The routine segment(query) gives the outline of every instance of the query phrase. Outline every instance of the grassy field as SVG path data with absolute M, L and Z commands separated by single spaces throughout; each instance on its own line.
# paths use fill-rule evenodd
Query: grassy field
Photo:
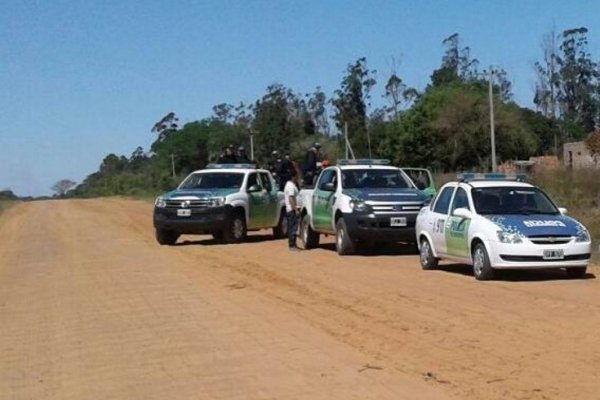
M 17 201 L 9 200 L 0 200 L 0 214 L 7 209 L 17 203 Z
M 583 223 L 589 230 L 593 240 L 594 261 L 597 265 L 600 261 L 600 255 L 598 251 L 598 245 L 600 241 L 600 171 L 594 170 L 578 170 L 556 169 L 533 173 L 529 175 L 529 181 L 538 186 L 548 193 L 559 207 L 567 208 L 568 214 Z M 456 174 L 437 174 L 434 178 L 438 188 L 445 183 L 456 179 Z
M 535 174 L 531 176 L 531 182 L 543 188 L 553 199 L 558 206 L 567 208 L 568 214 L 583 223 L 589 229 L 593 242 L 593 247 L 594 261 L 597 265 L 600 261 L 600 255 L 598 251 L 598 245 L 600 241 L 600 172 L 592 170 L 568 170 L 554 170 Z

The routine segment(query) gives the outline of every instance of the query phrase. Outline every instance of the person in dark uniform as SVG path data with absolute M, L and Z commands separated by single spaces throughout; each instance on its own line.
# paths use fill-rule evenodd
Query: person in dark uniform
M 234 152 L 234 146 L 232 145 L 228 145 L 230 146 L 226 147 L 224 152 L 221 156 L 218 161 L 219 164 L 225 164 L 238 163 L 237 158 Z
M 249 158 L 244 147 L 243 146 L 239 146 L 238 148 L 237 157 L 237 162 L 240 163 L 246 163 L 248 164 L 253 162 L 249 159 Z
M 318 169 L 317 162 L 320 161 L 320 151 L 321 145 L 316 141 L 313 146 L 308 150 L 305 156 L 303 164 L 303 174 L 304 182 L 309 185 L 313 184 Z
M 280 158 L 279 153 L 277 150 L 273 150 L 271 154 L 271 158 L 269 159 L 267 168 L 271 173 L 273 177 L 278 184 L 279 186 L 279 179 L 277 175 L 277 167 L 276 169 L 277 164 L 277 160 Z

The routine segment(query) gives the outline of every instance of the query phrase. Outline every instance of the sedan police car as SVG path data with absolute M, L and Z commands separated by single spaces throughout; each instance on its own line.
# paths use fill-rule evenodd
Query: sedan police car
M 479 280 L 492 280 L 497 269 L 511 269 L 565 268 L 570 277 L 584 277 L 591 254 L 591 238 L 586 228 L 576 220 L 566 215 L 566 209 L 558 208 L 542 190 L 532 185 L 501 174 L 465 174 L 461 180 L 444 185 L 433 202 L 419 213 L 416 223 L 416 232 L 420 255 L 420 262 L 423 269 L 434 269 L 441 258 L 472 265 L 475 278 Z

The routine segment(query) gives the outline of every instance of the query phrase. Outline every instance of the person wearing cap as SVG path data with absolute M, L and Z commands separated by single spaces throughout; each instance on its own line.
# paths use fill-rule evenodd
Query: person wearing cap
M 237 157 L 237 162 L 240 163 L 252 163 L 252 162 L 247 155 L 245 148 L 243 146 L 239 146 L 238 148 Z
M 314 144 L 307 152 L 304 159 L 303 166 L 304 182 L 309 185 L 312 185 L 314 182 L 318 168 L 317 163 L 320 159 L 320 149 L 321 147 L 319 143 L 315 142 Z
M 224 152 L 221 156 L 218 161 L 219 164 L 227 164 L 236 163 L 238 162 L 236 156 L 234 152 L 234 147 L 233 145 L 229 145 L 229 146 L 225 148 Z
M 292 168 L 289 178 L 285 184 L 284 190 L 284 197 L 286 210 L 286 214 L 288 225 L 287 229 L 288 233 L 288 246 L 290 251 L 297 251 L 301 250 L 297 246 L 296 242 L 297 238 L 297 232 L 300 213 L 299 209 L 298 200 L 299 191 L 298 186 L 298 182 L 299 178 L 296 170 Z
M 269 159 L 267 168 L 271 173 L 276 181 L 278 181 L 278 179 L 276 175 L 276 162 L 279 157 L 279 153 L 276 149 L 271 152 L 271 158 Z

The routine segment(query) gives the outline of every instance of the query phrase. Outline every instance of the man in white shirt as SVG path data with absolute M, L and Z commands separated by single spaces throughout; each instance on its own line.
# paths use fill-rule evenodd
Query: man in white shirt
M 293 167 L 290 172 L 291 176 L 289 180 L 286 183 L 284 189 L 284 194 L 288 226 L 288 243 L 290 251 L 298 251 L 299 249 L 296 244 L 296 234 L 298 226 L 299 218 L 298 196 L 299 192 L 298 187 L 298 171 Z

